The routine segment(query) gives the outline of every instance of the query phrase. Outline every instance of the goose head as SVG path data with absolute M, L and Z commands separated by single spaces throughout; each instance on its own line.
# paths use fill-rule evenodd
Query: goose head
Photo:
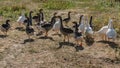
M 33 13 L 33 11 L 30 11 L 30 13 Z
M 53 17 L 52 17 L 50 22 L 53 26 L 56 21 L 57 15 L 56 17 L 56 13 L 57 12 L 53 13 Z
M 43 12 L 43 9 L 40 9 L 39 11 L 40 13 Z
M 8 20 L 10 19 L 6 20 L 6 24 L 9 24 L 10 20 Z
M 57 14 L 57 12 L 54 12 L 53 16 L 56 16 Z
M 59 18 L 62 23 L 62 17 L 60 16 L 61 15 L 57 16 L 58 20 Z
M 69 11 L 68 14 L 72 13 L 73 12 Z
M 70 10 L 68 13 L 68 18 L 71 18 L 70 15 L 72 12 Z

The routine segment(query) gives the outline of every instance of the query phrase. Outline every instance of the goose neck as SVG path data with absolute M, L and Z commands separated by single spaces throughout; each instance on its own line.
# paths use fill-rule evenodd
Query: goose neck
M 40 20 L 43 21 L 44 21 L 44 13 L 42 12 L 40 12 Z
M 59 17 L 60 21 L 60 25 L 61 23 L 60 28 L 63 28 L 62 17 Z
M 82 18 L 84 16 L 80 16 L 79 21 L 79 26 L 81 24 Z
M 90 18 L 90 22 L 89 23 L 91 27 L 92 25 L 92 15 Z
M 32 12 L 29 13 L 29 19 L 30 17 L 29 21 L 29 25 L 33 26 L 32 25 Z
M 78 32 L 78 27 L 76 26 L 78 26 L 76 22 L 75 25 L 75 32 Z
M 68 18 L 71 18 L 70 13 L 68 13 Z

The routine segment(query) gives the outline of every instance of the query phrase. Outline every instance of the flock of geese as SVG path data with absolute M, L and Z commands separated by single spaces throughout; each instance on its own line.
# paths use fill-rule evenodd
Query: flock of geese
M 59 13 L 55 12 L 51 18 L 52 19 L 48 22 L 46 22 L 44 18 L 44 14 L 43 9 L 40 9 L 39 12 L 40 13 L 38 13 L 34 16 L 32 16 L 33 11 L 31 11 L 29 12 L 29 16 L 28 16 L 23 13 L 22 14 L 18 19 L 17 21 L 20 25 L 24 25 L 25 27 L 26 35 L 27 33 L 29 40 L 33 34 L 34 36 L 35 31 L 34 27 L 37 28 L 38 32 L 38 34 L 42 34 L 44 33 L 46 38 L 47 36 L 48 38 L 49 31 L 52 30 L 57 34 L 59 34 L 59 33 L 63 35 L 64 39 L 63 38 L 64 43 L 65 41 L 69 42 L 70 35 L 73 34 L 74 34 L 74 38 L 76 42 L 76 44 L 82 46 L 82 41 L 84 38 L 89 39 L 89 40 L 94 39 L 94 34 L 95 32 L 93 30 L 94 26 L 93 28 L 92 21 L 93 17 L 91 16 L 89 21 L 88 22 L 88 17 L 87 17 L 84 15 L 80 15 L 79 19 L 79 23 L 75 21 L 72 22 L 72 24 L 73 24 L 71 28 L 68 25 L 69 22 L 71 22 L 71 13 L 73 13 L 69 11 L 68 13 L 68 17 L 64 19 L 63 20 L 61 15 L 56 15 Z M 113 27 L 113 23 L 112 25 L 113 19 L 110 19 L 108 25 L 104 26 L 98 31 L 95 33 L 97 33 L 101 36 L 103 40 L 109 41 L 109 39 L 112 39 L 114 41 L 116 38 L 117 34 Z M 1 27 L 1 31 L 4 32 L 5 35 L 7 35 L 7 33 L 10 28 L 10 23 L 9 25 L 10 20 L 6 20 L 6 23 L 2 24 Z M 33 24 L 33 20 L 32 22 L 33 19 L 36 23 Z

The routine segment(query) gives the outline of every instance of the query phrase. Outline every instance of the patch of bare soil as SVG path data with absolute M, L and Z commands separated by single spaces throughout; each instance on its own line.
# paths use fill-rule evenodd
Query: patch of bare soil
M 16 23 L 14 23 L 13 26 L 9 32 L 7 37 L 4 37 L 1 32 L 0 39 L 0 68 L 119 68 L 120 66 L 120 55 L 116 55 L 118 51 L 115 50 L 119 50 L 120 52 L 120 41 L 118 38 L 115 42 L 111 42 L 101 41 L 101 39 L 96 33 L 95 35 L 95 39 L 92 43 L 90 42 L 86 42 L 86 40 L 83 41 L 83 46 L 75 46 L 75 43 L 73 38 L 70 39 L 70 42 L 72 43 L 62 42 L 63 40 L 62 36 L 55 35 L 51 35 L 55 32 L 50 31 L 49 33 L 49 37 L 47 38 L 46 39 L 43 35 L 37 36 L 33 36 L 32 39 L 33 37 L 32 41 L 28 41 L 27 38 L 28 38 L 24 30 L 22 31 L 15 29 L 16 27 Z

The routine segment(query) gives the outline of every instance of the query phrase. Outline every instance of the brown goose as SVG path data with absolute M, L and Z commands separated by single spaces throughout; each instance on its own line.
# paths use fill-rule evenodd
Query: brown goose
M 45 37 L 49 36 L 48 35 L 48 31 L 51 30 L 56 20 L 55 21 L 56 15 L 56 13 L 52 14 L 55 15 L 50 19 L 52 20 L 48 23 L 44 23 L 46 24 L 41 25 L 41 30 L 42 28 L 45 32 Z
M 83 39 L 82 32 L 79 32 L 78 26 L 77 22 L 73 22 L 73 23 L 75 26 L 74 37 L 77 45 L 83 46 L 82 45 L 82 41 Z
M 6 20 L 6 23 L 1 25 L 1 30 L 6 36 L 7 34 L 7 33 L 10 28 L 10 23 L 9 25 L 10 20 Z
M 64 21 L 67 26 L 68 22 L 70 22 L 71 18 L 70 14 L 71 14 L 70 10 L 68 13 L 68 17 L 62 20 Z
M 23 22 L 27 22 L 26 29 L 26 33 L 28 36 L 28 37 L 30 41 L 30 36 L 33 35 L 34 35 L 34 29 L 30 26 L 32 26 L 31 22 L 32 24 L 31 16 L 33 15 L 31 15 L 33 12 L 34 11 L 30 11 L 29 15 L 30 14 L 29 16 L 31 17 L 27 18 L 29 17 L 25 17 L 28 19 Z
M 69 35 L 73 33 L 73 30 L 69 28 L 66 28 L 63 26 L 62 17 L 60 16 L 57 17 L 60 19 L 61 26 L 60 24 L 60 31 L 64 36 L 63 42 L 64 40 L 64 43 L 67 36 L 68 39 L 68 43 L 69 41 Z

